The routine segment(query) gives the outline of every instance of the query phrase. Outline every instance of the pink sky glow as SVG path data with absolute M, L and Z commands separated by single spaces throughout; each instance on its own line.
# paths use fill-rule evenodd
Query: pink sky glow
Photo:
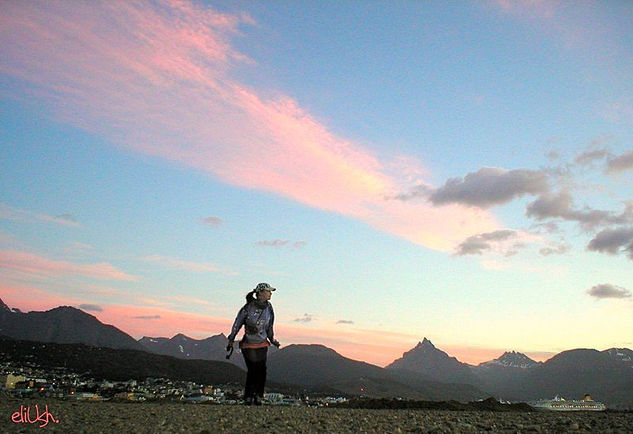
M 19 67 L 4 71 L 37 86 L 55 108 L 56 117 L 92 132 L 103 134 L 118 145 L 201 169 L 232 185 L 272 192 L 312 206 L 362 220 L 375 228 L 433 249 L 448 251 L 469 236 L 494 230 L 500 226 L 490 213 L 456 205 L 439 207 L 420 202 L 389 199 L 413 186 L 410 173 L 424 173 L 419 166 L 402 167 L 416 162 L 401 156 L 380 159 L 363 146 L 335 135 L 290 97 L 273 91 L 258 92 L 232 78 L 232 71 L 254 63 L 230 47 L 230 37 L 239 32 L 239 26 L 253 24 L 249 17 L 231 17 L 197 7 L 186 1 L 157 3 L 140 1 L 135 3 L 123 2 L 69 5 L 62 2 L 27 3 L 3 15 L 0 30 L 3 40 L 12 41 L 3 48 Z
M 182 333 L 194 339 L 202 339 L 222 333 L 228 335 L 234 319 L 172 310 L 166 307 L 111 304 L 113 305 L 100 305 L 101 311 L 85 310 L 103 323 L 113 325 L 136 339 L 146 336 L 151 337 L 172 337 L 178 333 Z M 387 333 L 375 330 L 345 330 L 344 326 L 318 329 L 280 323 L 274 328 L 283 345 L 317 343 L 332 348 L 345 357 L 355 360 L 363 361 L 383 367 L 399 358 L 417 344 L 416 337 L 395 333 Z M 24 312 L 35 311 L 44 311 L 63 305 L 79 307 L 80 301 L 71 297 L 52 294 L 32 287 L 17 285 L 12 286 L 2 285 L 2 300 L 11 308 L 17 308 Z M 437 347 L 464 363 L 476 364 L 499 357 L 506 350 L 495 348 L 478 348 L 463 346 L 442 346 L 441 343 L 433 342 Z M 527 355 L 537 361 L 545 361 L 554 354 L 530 352 Z M 375 339 L 378 334 L 381 338 Z

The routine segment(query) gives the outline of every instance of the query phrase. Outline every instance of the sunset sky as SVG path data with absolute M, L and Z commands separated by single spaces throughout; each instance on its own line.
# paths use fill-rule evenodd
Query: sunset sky
M 247 293 L 260 281 L 275 286 L 276 335 L 282 345 L 319 342 L 348 357 L 384 366 L 425 338 L 461 361 L 476 364 L 515 349 L 541 361 L 565 349 L 633 347 L 633 2 L 625 1 L 330 1 L 0 1 L 0 299 L 26 312 L 70 304 L 136 337 L 184 334 L 197 339 L 227 332 Z

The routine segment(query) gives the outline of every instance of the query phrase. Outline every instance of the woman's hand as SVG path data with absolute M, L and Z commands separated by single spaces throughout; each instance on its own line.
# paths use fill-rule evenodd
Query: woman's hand
M 227 352 L 231 351 L 232 347 L 233 349 L 234 341 L 230 340 L 229 340 L 227 345 L 226 350 Z
M 278 348 L 280 348 L 280 344 L 279 341 L 275 340 L 274 340 L 270 342 L 273 343 L 271 344 Z

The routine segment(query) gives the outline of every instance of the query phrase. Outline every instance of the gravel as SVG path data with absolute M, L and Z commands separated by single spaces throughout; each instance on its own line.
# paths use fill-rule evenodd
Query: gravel
M 600 412 L 596 413 L 512 412 L 419 410 L 379 410 L 267 406 L 255 407 L 196 404 L 162 403 L 75 402 L 49 399 L 32 400 L 1 399 L 0 404 L 0 432 L 15 433 L 45 432 L 76 433 L 195 433 L 199 434 L 252 432 L 279 433 L 468 433 L 557 433 L 565 432 L 582 433 L 633 433 L 633 413 Z M 48 425 L 41 427 L 42 421 L 34 423 L 14 423 L 11 416 L 22 408 L 30 408 L 31 421 L 36 417 L 36 404 L 41 416 L 46 408 L 58 423 L 49 420 Z

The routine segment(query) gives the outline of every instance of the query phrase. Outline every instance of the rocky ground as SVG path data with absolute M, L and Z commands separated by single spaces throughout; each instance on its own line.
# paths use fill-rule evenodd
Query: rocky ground
M 153 403 L 75 402 L 42 399 L 36 400 L 4 399 L 0 399 L 0 432 L 13 433 L 47 432 L 70 433 L 234 433 L 246 432 L 267 433 L 309 433 L 314 432 L 337 433 L 476 433 L 483 432 L 516 433 L 559 433 L 563 432 L 608 433 L 633 433 L 633 413 L 590 413 L 516 412 L 418 410 L 377 410 L 264 406 L 258 407 L 208 405 L 204 404 Z M 37 418 L 36 404 L 41 419 L 34 423 L 20 422 L 19 411 L 28 409 L 31 422 Z M 48 425 L 41 427 L 47 419 Z

